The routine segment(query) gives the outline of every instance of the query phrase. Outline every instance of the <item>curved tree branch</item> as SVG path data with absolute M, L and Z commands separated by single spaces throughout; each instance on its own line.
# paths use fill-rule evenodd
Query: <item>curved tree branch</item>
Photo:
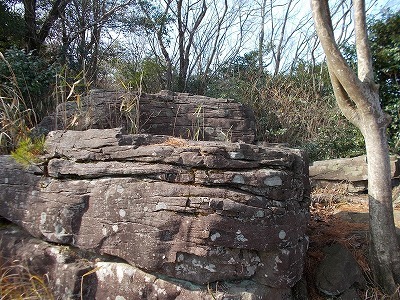
M 367 33 L 366 15 L 365 6 L 365 1 L 361 0 L 354 0 L 355 22 L 355 35 L 357 47 L 356 48 L 357 52 L 358 70 L 358 76 L 361 81 L 374 85 L 375 85 L 374 80 L 372 61 L 369 44 Z
M 328 0 L 311 0 L 313 15 L 315 23 L 315 26 L 327 59 L 329 71 L 334 73 L 336 78 L 341 84 L 348 95 L 360 109 L 368 109 L 366 103 L 358 100 L 364 98 L 362 91 L 362 83 L 344 59 L 338 47 L 334 37 L 333 29 L 330 14 Z M 324 24 L 329 24 L 329 26 L 324 26 Z

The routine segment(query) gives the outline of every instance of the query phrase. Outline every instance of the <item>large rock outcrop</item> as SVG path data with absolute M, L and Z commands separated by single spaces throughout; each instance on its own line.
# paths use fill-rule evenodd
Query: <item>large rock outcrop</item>
M 310 179 L 313 186 L 318 187 L 331 187 L 338 184 L 345 185 L 348 191 L 354 193 L 367 191 L 368 185 L 368 174 L 367 157 L 365 155 L 351 158 L 343 158 L 320 161 L 316 161 L 311 164 L 309 170 Z M 398 185 L 399 181 L 400 167 L 400 161 L 398 156 L 394 155 L 390 157 L 391 173 L 392 181 L 393 185 Z
M 165 90 L 157 94 L 140 94 L 131 92 L 99 90 L 91 90 L 88 94 L 75 101 L 69 101 L 58 105 L 55 113 L 45 118 L 36 129 L 36 133 L 47 133 L 53 130 L 62 129 L 84 130 L 91 129 L 103 129 L 121 127 L 130 133 L 140 133 L 159 134 L 196 140 L 212 140 L 253 143 L 255 139 L 255 118 L 252 110 L 248 107 L 230 99 L 214 98 L 184 93 L 177 93 Z
M 23 169 L 7 156 L 0 157 L 0 162 L 3 167 L 0 171 L 0 215 L 23 228 L 36 238 L 53 243 L 72 246 L 86 252 L 115 257 L 128 263 L 127 281 L 142 280 L 138 286 L 143 286 L 148 278 L 161 278 L 176 289 L 184 287 L 190 292 L 199 289 L 205 291 L 199 299 L 208 298 L 207 284 L 214 282 L 227 282 L 237 288 L 247 284 L 246 293 L 255 299 L 268 299 L 265 292 L 286 295 L 302 275 L 304 257 L 308 242 L 305 234 L 308 217 L 309 196 L 308 165 L 301 151 L 282 147 L 250 145 L 245 143 L 211 142 L 199 142 L 146 134 L 124 135 L 119 129 L 91 130 L 84 131 L 54 131 L 47 136 L 45 164 L 40 168 Z M 119 265 L 107 265 L 106 269 L 95 271 L 97 285 L 108 274 L 118 274 Z M 132 280 L 135 269 L 147 274 Z M 161 299 L 194 299 L 178 297 L 179 293 Z M 233 299 L 246 299 L 242 290 Z M 128 299 L 151 299 L 132 296 Z M 100 295 L 95 299 L 108 299 Z

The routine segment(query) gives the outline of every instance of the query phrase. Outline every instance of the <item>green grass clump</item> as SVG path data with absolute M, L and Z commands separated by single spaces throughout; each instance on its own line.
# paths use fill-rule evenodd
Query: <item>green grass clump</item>
M 33 139 L 29 137 L 25 137 L 18 144 L 17 148 L 11 152 L 11 156 L 15 159 L 15 161 L 26 167 L 33 165 L 40 164 L 42 161 L 41 156 L 44 152 L 45 137 L 37 138 Z

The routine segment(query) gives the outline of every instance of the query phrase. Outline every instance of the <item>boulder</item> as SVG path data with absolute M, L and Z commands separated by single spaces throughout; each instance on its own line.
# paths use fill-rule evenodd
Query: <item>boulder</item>
M 46 134 L 52 130 L 61 129 L 83 130 L 90 129 L 103 129 L 117 127 L 123 127 L 128 133 L 139 133 L 160 134 L 196 140 L 243 141 L 251 144 L 255 139 L 255 118 L 252 110 L 248 107 L 230 99 L 218 99 L 184 93 L 176 93 L 169 91 L 162 91 L 157 94 L 141 94 L 121 91 L 91 90 L 87 95 L 80 97 L 75 101 L 68 101 L 57 106 L 55 113 L 43 119 L 35 130 L 35 135 Z
M 313 162 L 309 168 L 309 173 L 312 186 L 317 187 L 329 187 L 340 184 L 346 185 L 348 192 L 354 193 L 367 191 L 368 185 L 367 159 L 365 155 L 363 156 L 348 158 L 343 158 Z M 391 156 L 390 158 L 391 170 L 391 174 L 394 185 L 397 181 L 400 174 L 400 162 L 398 156 Z
M 319 291 L 328 296 L 338 296 L 342 295 L 342 299 L 349 299 L 350 295 L 358 294 L 352 289 L 357 288 L 366 288 L 366 283 L 361 270 L 358 264 L 351 253 L 343 245 L 336 243 L 332 245 L 324 248 L 325 256 L 317 268 L 316 279 L 316 285 Z M 352 298 L 356 300 L 360 298 Z
M 46 142 L 45 163 L 41 166 L 24 169 L 7 156 L 1 156 L 0 185 L 0 215 L 23 228 L 36 238 L 49 242 L 76 247 L 83 251 L 116 257 L 152 276 L 186 281 L 199 286 L 215 282 L 236 282 L 236 288 L 249 281 L 278 291 L 290 289 L 302 276 L 304 255 L 309 244 L 305 233 L 309 216 L 309 199 L 308 162 L 301 151 L 283 147 L 214 141 L 200 142 L 146 134 L 126 135 L 119 129 L 91 130 L 84 131 L 56 131 L 49 133 Z
M 93 254 L 89 252 L 85 252 L 73 247 L 53 244 L 34 238 L 16 226 L 8 226 L 0 228 L 0 252 L 4 265 L 13 265 L 13 262 L 18 261 L 18 265 L 26 268 L 30 273 L 43 279 L 56 299 L 68 300 L 89 299 L 128 299 L 132 300 L 147 299 L 174 299 L 181 300 L 204 299 L 266 299 L 270 297 L 274 299 L 290 299 L 291 295 L 290 289 L 274 289 L 258 285 L 254 281 L 248 280 L 236 285 L 230 282 L 211 284 L 206 287 L 181 280 L 149 274 L 135 267 L 115 258 Z

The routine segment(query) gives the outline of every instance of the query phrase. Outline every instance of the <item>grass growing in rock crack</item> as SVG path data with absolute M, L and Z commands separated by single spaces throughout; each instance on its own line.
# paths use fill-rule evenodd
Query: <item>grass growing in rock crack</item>
M 46 283 L 45 279 L 37 275 L 31 273 L 28 268 L 24 266 L 18 261 L 14 261 L 9 264 L 4 264 L 0 265 L 0 299 L 3 300 L 53 300 L 54 298 Z

